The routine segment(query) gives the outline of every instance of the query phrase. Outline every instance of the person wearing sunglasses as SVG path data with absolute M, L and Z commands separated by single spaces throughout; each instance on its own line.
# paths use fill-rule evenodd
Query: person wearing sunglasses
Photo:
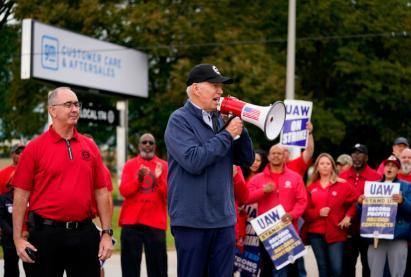
M 235 235 L 234 226 L 236 222 L 236 216 L 233 187 L 233 164 L 248 167 L 254 162 L 254 153 L 251 140 L 240 118 L 235 118 L 225 125 L 223 119 L 217 112 L 217 104 L 223 93 L 223 85 L 233 83 L 232 79 L 222 75 L 216 66 L 209 64 L 199 64 L 192 69 L 188 76 L 186 91 L 189 99 L 184 106 L 173 112 L 169 119 L 165 133 L 165 141 L 168 153 L 169 174 L 168 179 L 168 206 L 170 218 L 171 230 L 176 242 L 178 276 L 203 276 L 205 271 L 210 276 L 232 276 L 235 244 Z
M 21 143 L 17 143 L 11 147 L 11 152 L 12 164 L 6 167 L 0 171 L 0 218 L 1 238 L 4 262 L 4 276 L 19 276 L 19 260 L 13 240 L 12 225 L 12 219 L 13 189 L 11 184 L 19 159 L 21 153 L 24 151 L 25 145 Z
M 138 146 L 139 154 L 135 157 L 126 162 L 123 168 L 119 190 L 124 199 L 121 209 L 119 220 L 119 224 L 122 228 L 121 235 L 121 265 L 123 277 L 129 277 L 140 276 L 142 252 L 143 246 L 146 259 L 147 269 L 148 276 L 167 276 L 167 261 L 166 240 L 167 218 L 167 177 L 168 169 L 167 162 L 161 159 L 155 154 L 156 146 L 154 135 L 146 133 L 140 137 Z
M 48 130 L 31 141 L 26 147 L 20 158 L 12 183 L 14 187 L 13 216 L 13 235 L 17 253 L 22 260 L 28 265 L 29 271 L 28 277 L 54 277 L 63 276 L 64 270 L 68 277 L 77 276 L 100 277 L 100 260 L 105 260 L 110 257 L 113 249 L 112 238 L 113 233 L 111 228 L 112 214 L 102 160 L 98 147 L 92 140 L 79 133 L 75 127 L 79 118 L 81 105 L 75 93 L 69 87 L 59 87 L 50 92 L 48 98 L 48 110 L 52 123 Z M 102 229 L 102 236 L 92 222 L 94 202 L 96 205 Z M 28 225 L 29 235 L 28 240 L 22 236 L 22 227 L 25 220 L 26 210 L 28 215 Z

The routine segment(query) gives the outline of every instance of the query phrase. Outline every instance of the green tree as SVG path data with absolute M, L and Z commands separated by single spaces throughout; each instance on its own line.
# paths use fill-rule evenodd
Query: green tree
M 215 63 L 224 74 L 234 77 L 236 83 L 226 87 L 226 92 L 243 100 L 260 105 L 267 105 L 284 97 L 285 87 L 286 42 L 288 1 L 233 1 L 227 0 L 215 1 L 132 1 L 70 0 L 57 1 L 21 0 L 16 7 L 15 16 L 17 20 L 28 17 L 90 36 L 144 51 L 149 55 L 149 99 L 129 99 L 129 140 L 135 145 L 139 134 L 150 131 L 158 138 L 161 156 L 166 154 L 162 139 L 169 114 L 184 103 L 185 97 L 185 82 L 188 71 L 197 63 Z M 296 87 L 296 98 L 314 101 L 313 121 L 315 125 L 316 153 L 326 151 L 335 155 L 348 151 L 353 143 L 360 142 L 369 144 L 373 159 L 382 159 L 388 152 L 393 138 L 398 135 L 411 137 L 410 125 L 404 119 L 410 118 L 409 100 L 410 96 L 410 42 L 409 38 L 411 14 L 409 2 L 400 0 L 387 1 L 379 0 L 345 1 L 341 0 L 324 1 L 306 0 L 297 2 Z M 7 96 L 3 101 L 15 105 L 6 109 L 7 113 L 14 110 L 20 111 L 10 121 L 6 134 L 14 130 L 19 134 L 35 134 L 46 122 L 45 116 L 29 117 L 43 100 L 46 87 L 37 81 L 21 81 L 12 76 L 18 76 L 18 31 L 9 33 L 14 42 L 8 51 L 16 51 L 0 70 L 7 68 L 10 78 L 0 93 Z M 267 142 L 255 126 L 248 126 L 256 147 L 267 148 L 272 142 Z M 32 127 L 21 126 L 32 120 Z M 7 97 L 14 97 L 13 103 Z
M 316 139 L 322 143 L 317 145 L 320 151 L 332 151 L 334 155 L 348 150 L 356 142 L 366 143 L 370 148 L 373 163 L 386 157 L 390 152 L 390 146 L 394 138 L 401 135 L 410 137 L 411 128 L 404 119 L 411 116 L 408 104 L 411 99 L 410 46 L 409 35 L 403 35 L 404 31 L 409 32 L 411 25 L 411 13 L 409 5 L 406 1 L 336 1 L 306 1 L 299 6 L 298 31 L 299 37 L 315 37 L 320 38 L 315 40 L 300 40 L 297 45 L 297 73 L 301 86 L 301 94 L 310 95 L 315 102 L 314 119 L 319 125 L 316 132 Z

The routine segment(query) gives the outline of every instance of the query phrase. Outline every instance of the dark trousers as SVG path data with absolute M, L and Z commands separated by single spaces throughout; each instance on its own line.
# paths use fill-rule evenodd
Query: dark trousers
M 325 240 L 324 236 L 319 234 L 309 234 L 308 238 L 311 244 L 316 260 L 320 277 L 328 277 L 332 276 L 335 277 L 343 277 L 343 260 L 344 242 L 328 243 Z
M 128 225 L 122 227 L 121 236 L 121 257 L 122 277 L 136 277 L 140 276 L 142 253 L 143 246 L 146 259 L 147 273 L 149 277 L 160 277 L 167 276 L 167 261 L 166 238 L 166 232 L 163 230 L 143 225 Z
M 221 228 L 203 229 L 172 226 L 171 230 L 175 240 L 177 255 L 177 269 L 179 277 L 199 277 L 203 276 L 216 277 L 231 277 L 233 272 L 234 253 L 235 245 L 235 239 L 234 226 Z
M 100 277 L 100 265 L 98 257 L 98 253 L 100 238 L 99 232 L 90 220 L 90 224 L 74 230 L 69 230 L 62 227 L 48 226 L 44 225 L 30 229 L 29 241 L 37 248 L 36 259 L 35 264 L 26 264 L 29 272 L 26 276 L 30 277 L 54 277 L 63 276 L 63 272 L 66 271 L 67 277 Z
M 3 245 L 4 266 L 4 277 L 19 277 L 19 264 L 18 266 L 19 258 L 15 248 L 13 247 L 4 247 Z
M 260 269 L 261 269 L 260 273 L 260 277 L 287 277 L 287 266 L 279 270 L 276 270 L 273 262 L 266 250 L 263 244 L 260 242 L 259 246 L 260 250 Z
M 344 252 L 343 266 L 344 270 L 344 276 L 349 277 L 355 277 L 357 259 L 359 254 L 360 255 L 362 266 L 362 277 L 370 277 L 370 271 L 367 258 L 368 246 L 369 244 L 367 240 L 358 236 L 354 236 L 349 238 L 345 243 Z

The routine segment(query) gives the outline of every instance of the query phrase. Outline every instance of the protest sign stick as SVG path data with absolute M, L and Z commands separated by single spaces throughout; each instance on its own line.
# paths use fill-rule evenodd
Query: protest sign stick
M 374 233 L 374 248 L 376 249 L 378 246 L 379 238 L 378 237 L 379 233 L 380 232 L 376 231 Z

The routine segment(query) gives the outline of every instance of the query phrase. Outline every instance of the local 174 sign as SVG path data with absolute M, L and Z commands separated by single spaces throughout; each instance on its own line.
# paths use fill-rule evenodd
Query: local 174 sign
M 80 117 L 81 121 L 91 122 L 100 124 L 104 125 L 117 126 L 119 123 L 119 112 L 118 110 L 114 108 L 102 107 L 96 107 L 91 103 L 87 104 L 89 105 L 84 105 L 80 111 Z
M 307 144 L 308 134 L 306 127 L 307 122 L 310 120 L 312 112 L 313 103 L 309 101 L 295 100 L 290 100 L 286 99 L 284 102 L 286 107 L 286 119 L 281 134 L 280 143 L 283 145 L 305 148 Z
M 360 230 L 360 235 L 367 238 L 371 238 L 394 239 L 394 231 L 398 206 L 398 204 L 392 200 L 393 194 L 398 194 L 400 190 L 400 183 L 371 182 L 367 181 L 365 184 L 364 195 L 365 196 L 362 207 Z
M 259 216 L 251 221 L 253 227 L 259 237 L 265 248 L 265 249 L 272 260 L 276 269 L 279 270 L 290 263 L 294 263 L 297 259 L 305 255 L 306 251 L 304 244 L 298 235 L 292 223 L 284 223 L 280 218 L 286 213 L 282 205 L 277 205 L 277 206 Z

